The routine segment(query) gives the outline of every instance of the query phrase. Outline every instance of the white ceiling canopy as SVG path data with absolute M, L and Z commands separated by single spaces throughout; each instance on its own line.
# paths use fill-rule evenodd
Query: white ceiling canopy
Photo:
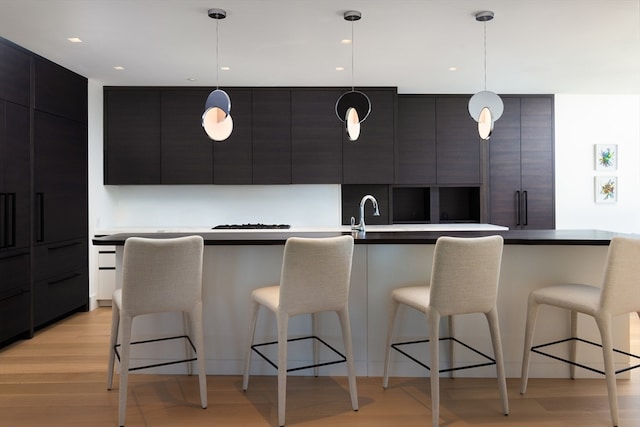
M 577 93 L 640 94 L 640 13 L 638 0 L 366 0 L 186 0 L 0 0 L 0 36 L 105 85 L 216 86 L 215 29 L 206 13 L 211 7 L 227 10 L 227 18 L 220 23 L 219 65 L 230 69 L 219 71 L 220 88 L 234 86 L 351 86 L 351 47 L 340 41 L 351 38 L 351 30 L 341 17 L 346 10 L 360 10 L 363 18 L 358 24 L 354 66 L 356 86 L 397 86 L 400 93 L 474 93 L 483 87 L 483 29 L 474 19 L 479 10 L 493 10 L 497 18 L 487 28 L 487 86 L 497 93 Z M 82 43 L 69 42 L 70 37 L 80 38 Z

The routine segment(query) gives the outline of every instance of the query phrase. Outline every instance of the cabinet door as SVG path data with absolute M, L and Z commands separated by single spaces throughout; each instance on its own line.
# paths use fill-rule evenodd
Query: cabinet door
M 395 183 L 400 184 L 418 184 L 423 185 L 436 183 L 436 148 L 435 97 L 422 95 L 398 95 L 398 119 L 396 149 Z
M 0 221 L 0 250 L 8 248 L 24 248 L 29 246 L 30 240 L 30 146 L 30 114 L 28 108 L 17 104 L 0 101 Z
M 30 322 L 31 315 L 30 304 L 30 255 L 28 250 L 22 250 L 0 254 L 0 343 L 4 342 L 25 333 L 30 334 L 31 325 Z
M 253 125 L 253 184 L 291 184 L 291 90 L 271 89 L 259 90 L 253 90 L 253 115 L 252 119 Z
M 85 124 L 36 110 L 34 118 L 34 154 L 35 222 L 34 226 L 36 243 L 48 243 L 80 237 L 86 237 L 88 224 L 87 200 L 88 196 L 87 179 L 87 130 Z
M 388 184 L 394 181 L 394 135 L 395 105 L 396 93 L 395 89 L 361 89 L 369 97 L 371 104 L 371 111 L 369 117 L 362 123 L 360 136 L 357 141 L 349 141 L 345 131 L 343 129 L 343 184 Z
M 45 59 L 36 57 L 34 61 L 34 105 L 37 110 L 44 111 L 80 122 L 87 123 L 87 79 Z
M 160 89 L 127 89 L 125 90 L 105 90 L 104 95 L 105 132 L 104 137 L 105 156 L 104 161 L 104 183 L 109 185 L 128 184 L 161 184 L 160 167 L 161 163 L 160 154 L 160 134 L 161 130 Z
M 342 125 L 335 113 L 335 104 L 342 92 L 338 90 L 324 89 L 300 89 L 292 91 L 291 123 L 292 131 L 292 182 L 302 184 L 340 184 L 342 180 Z
M 161 97 L 161 117 L 162 129 L 160 154 L 161 152 L 161 184 L 213 184 L 213 149 L 212 142 L 207 136 L 201 124 L 201 120 L 206 99 L 210 91 L 204 89 L 192 90 L 186 89 L 171 89 L 163 90 Z
M 0 39 L 0 99 L 9 101 L 26 106 L 30 106 L 30 72 L 31 62 L 30 55 L 12 46 Z
M 521 102 L 522 121 L 521 126 L 521 168 L 523 199 L 523 211 L 525 215 L 523 219 L 523 225 L 530 229 L 555 229 L 554 167 L 553 156 L 554 151 L 553 134 L 553 97 L 522 97 Z
M 232 101 L 231 116 L 233 120 L 233 132 L 227 140 L 218 142 L 210 141 L 213 147 L 213 175 L 215 184 L 252 184 L 252 178 L 252 105 L 252 91 L 248 89 L 225 89 Z
M 502 116 L 495 124 L 493 134 L 488 142 L 489 156 L 489 172 L 490 222 L 497 225 L 507 226 L 511 229 L 520 228 L 521 224 L 520 206 L 522 197 L 521 184 L 521 171 L 520 167 L 521 151 L 520 137 L 521 121 L 520 98 L 511 98 L 503 97 L 504 107 L 504 112 Z
M 469 97 L 454 97 L 440 97 L 436 99 L 437 179 L 437 184 L 480 184 L 480 147 L 481 141 L 478 135 L 476 122 L 470 116 L 468 112 L 468 105 Z

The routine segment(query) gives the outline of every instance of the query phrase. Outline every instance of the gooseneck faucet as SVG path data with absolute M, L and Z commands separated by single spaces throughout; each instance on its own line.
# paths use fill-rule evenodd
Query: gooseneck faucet
M 355 219 L 351 216 L 351 229 L 355 231 L 365 232 L 365 221 L 364 216 L 365 218 L 364 210 L 367 199 L 372 202 L 374 209 L 374 216 L 378 216 L 380 215 L 377 201 L 374 196 L 370 195 L 366 195 L 360 200 L 359 210 L 360 216 L 359 220 L 359 224 L 355 225 Z

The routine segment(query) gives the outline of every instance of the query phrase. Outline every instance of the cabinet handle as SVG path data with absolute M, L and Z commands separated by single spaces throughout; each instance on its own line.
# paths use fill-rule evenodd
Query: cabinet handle
M 7 196 L 5 222 L 6 220 L 5 241 L 7 247 L 14 247 L 16 244 L 16 193 L 8 193 Z
M 82 243 L 78 241 L 74 241 L 76 242 L 64 243 L 62 244 L 49 246 L 48 249 L 50 251 L 67 248 L 81 244 Z
M 50 281 L 47 283 L 50 285 L 54 285 L 73 279 L 82 275 L 79 273 L 75 273 L 59 279 L 58 280 Z
M 44 195 L 41 191 L 36 194 L 36 242 L 44 242 Z
M 516 225 L 520 226 L 521 210 L 521 197 L 520 192 L 518 189 L 516 192 Z
M 528 194 L 526 190 L 522 192 L 524 193 L 523 194 L 524 210 L 523 208 L 524 218 L 523 224 L 524 226 L 528 225 Z
M 6 209 L 6 193 L 0 193 L 0 248 L 4 248 L 7 247 L 7 232 Z

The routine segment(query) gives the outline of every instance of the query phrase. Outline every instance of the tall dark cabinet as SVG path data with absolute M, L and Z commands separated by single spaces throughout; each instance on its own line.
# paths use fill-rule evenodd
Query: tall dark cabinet
M 553 95 L 543 96 L 502 97 L 505 104 L 504 116 L 496 122 L 494 133 L 489 141 L 489 221 L 495 224 L 507 226 L 511 229 L 555 229 L 554 165 L 553 154 L 554 149 L 553 128 Z
M 78 309 L 88 309 L 87 122 L 87 80 L 0 37 L 0 345 L 22 337 L 30 337 L 37 328 Z

